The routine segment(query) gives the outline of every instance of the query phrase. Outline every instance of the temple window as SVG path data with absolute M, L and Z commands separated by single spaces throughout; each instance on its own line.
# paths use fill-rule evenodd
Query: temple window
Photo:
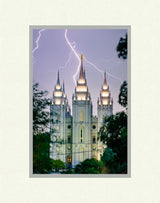
M 82 128 L 81 131 L 81 144 L 83 140 L 82 135 Z
M 96 141 L 96 139 L 94 135 L 93 137 L 93 143 L 97 142 Z

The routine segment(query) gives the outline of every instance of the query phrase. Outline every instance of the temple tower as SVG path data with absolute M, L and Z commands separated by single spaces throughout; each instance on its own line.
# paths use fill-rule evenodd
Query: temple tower
M 107 86 L 106 75 L 106 71 L 104 74 L 104 80 L 100 93 L 100 97 L 98 98 L 97 105 L 98 122 L 98 131 L 103 124 L 103 118 L 107 116 L 111 116 L 109 115 L 113 114 L 113 99 L 111 98 L 111 94 L 109 88 L 108 84 Z
M 51 139 L 53 142 L 50 146 L 50 158 L 57 160 L 58 159 L 62 160 L 62 161 L 66 162 L 67 158 L 66 149 L 66 121 L 68 117 L 72 117 L 70 115 L 70 108 L 68 104 L 68 100 L 66 95 L 65 92 L 64 85 L 63 83 L 63 88 L 60 84 L 59 73 L 58 71 L 57 82 L 57 83 L 54 89 L 53 94 L 53 98 L 51 99 L 50 106 L 50 125 Z
M 106 75 L 106 71 L 104 74 L 104 80 L 100 93 L 100 97 L 98 98 L 97 105 L 98 122 L 98 132 L 100 128 L 103 124 L 103 121 L 104 117 L 109 116 L 113 114 L 113 99 L 111 98 L 111 94 L 109 88 L 108 84 L 107 86 Z M 97 159 L 99 160 L 101 159 L 101 155 L 103 155 L 103 153 L 106 147 L 106 144 L 103 144 L 100 139 L 99 139 L 97 143 Z
M 83 68 L 83 55 L 81 55 L 81 65 L 79 77 L 76 88 L 75 89 L 75 93 L 73 94 L 72 101 L 73 122 L 72 141 L 72 167 L 73 167 L 80 162 L 84 161 L 86 159 L 90 159 L 91 157 L 91 141 L 92 143 L 91 136 L 91 124 L 92 110 L 92 106 L 91 99 L 86 80 Z

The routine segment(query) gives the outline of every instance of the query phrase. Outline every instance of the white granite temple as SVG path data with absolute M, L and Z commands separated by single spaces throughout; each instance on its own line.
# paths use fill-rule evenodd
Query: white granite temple
M 87 159 L 95 158 L 100 160 L 100 155 L 103 154 L 104 148 L 107 147 L 101 143 L 97 138 L 99 130 L 103 123 L 103 119 L 104 117 L 112 114 L 113 110 L 113 99 L 111 99 L 111 94 L 106 79 L 106 73 L 104 73 L 104 80 L 97 103 L 97 117 L 92 117 L 92 105 L 91 96 L 88 89 L 86 77 L 83 68 L 83 55 L 81 55 L 81 66 L 79 76 L 72 99 L 72 116 L 68 102 L 67 96 L 65 92 L 64 83 L 62 87 L 60 84 L 59 73 L 58 71 L 57 83 L 55 86 L 53 93 L 53 97 L 50 104 L 50 127 L 51 139 L 53 142 L 50 147 L 50 158 L 55 159 L 59 159 L 66 163 L 67 167 L 75 167 L 79 163 Z

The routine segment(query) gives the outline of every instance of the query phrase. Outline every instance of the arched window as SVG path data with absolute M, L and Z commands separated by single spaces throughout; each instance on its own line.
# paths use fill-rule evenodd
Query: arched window
M 80 141 L 82 144 L 83 140 L 83 132 L 81 127 L 80 134 Z
M 93 143 L 97 142 L 96 141 L 96 139 L 94 135 L 93 137 Z
M 83 121 L 83 110 L 80 110 L 80 121 Z

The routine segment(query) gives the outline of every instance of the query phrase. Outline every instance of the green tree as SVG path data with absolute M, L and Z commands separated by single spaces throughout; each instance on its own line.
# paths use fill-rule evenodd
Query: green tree
M 120 90 L 118 102 L 120 105 L 127 108 L 128 101 L 127 98 L 128 92 L 127 87 L 127 83 L 128 82 L 124 81 L 120 88 Z
M 104 118 L 104 123 L 102 127 L 100 129 L 98 135 L 99 133 L 99 137 L 106 145 L 107 143 L 107 148 L 103 154 L 104 155 L 100 158 L 105 164 L 107 167 L 109 171 L 109 173 L 127 173 L 127 115 L 124 111 L 116 114 L 117 115 L 112 115 L 108 117 Z M 125 37 L 126 38 L 120 38 L 119 42 L 116 49 L 118 53 L 118 57 L 120 58 L 127 59 L 127 33 Z M 127 109 L 127 96 L 128 92 L 127 87 L 127 83 L 128 82 L 124 81 L 120 88 L 120 91 L 118 99 L 119 104 Z
M 113 152 L 114 151 L 110 148 L 107 148 L 104 153 L 102 157 L 101 156 L 101 160 L 105 163 L 106 167 L 107 165 L 108 173 L 112 173 L 113 172 L 114 173 L 115 172 L 116 164 L 116 156 L 117 154 Z
M 100 128 L 99 135 L 101 139 L 104 143 L 107 143 L 107 148 L 103 155 L 102 160 L 103 161 L 105 162 L 106 166 L 110 169 L 110 173 L 126 173 L 127 169 L 127 114 L 124 112 L 120 112 L 115 115 L 112 115 L 104 119 L 104 125 Z
M 81 163 L 76 165 L 75 169 L 75 173 L 78 174 L 97 174 L 104 173 L 104 172 L 106 168 L 103 163 L 103 162 L 97 160 L 93 158 L 91 159 L 87 159 L 82 162 Z
M 50 134 L 46 132 L 46 133 L 39 134 L 33 135 L 33 172 L 36 173 L 49 173 L 52 169 L 52 163 L 50 157 L 49 159 L 49 154 L 50 140 Z
M 50 134 L 48 129 L 49 121 L 49 113 L 47 110 L 48 104 L 49 106 L 49 101 L 46 97 L 47 93 L 47 91 L 43 91 L 39 90 L 38 86 L 40 86 L 36 82 L 33 86 L 33 173 L 48 173 L 51 171 L 52 167 L 52 163 L 50 157 L 49 159 L 49 154 L 50 142 L 51 142 L 50 138 Z
M 102 139 L 100 140 L 104 142 L 102 143 L 107 143 L 107 146 L 112 148 L 113 149 L 114 147 L 118 147 L 120 138 L 121 138 L 122 130 L 125 127 L 127 130 L 127 114 L 123 111 L 118 113 L 117 113 L 114 115 L 109 116 L 104 118 L 104 123 L 103 125 L 100 129 L 99 133 L 98 133 L 100 138 Z
M 48 93 L 47 91 L 43 91 L 38 89 L 39 84 L 38 83 L 34 83 L 36 84 L 33 84 L 33 134 L 36 135 L 36 134 L 46 132 L 48 130 L 49 118 L 49 111 L 47 111 L 47 107 L 49 106 L 49 99 L 47 98 L 46 97 Z
M 123 59 L 127 59 L 127 33 L 125 37 L 126 38 L 123 38 L 121 37 L 118 44 L 116 49 L 118 53 L 118 57 L 121 58 L 122 56 Z
M 53 160 L 52 158 L 52 168 L 55 169 L 56 173 L 57 172 L 61 169 L 66 169 L 65 163 L 63 161 L 59 160 Z

